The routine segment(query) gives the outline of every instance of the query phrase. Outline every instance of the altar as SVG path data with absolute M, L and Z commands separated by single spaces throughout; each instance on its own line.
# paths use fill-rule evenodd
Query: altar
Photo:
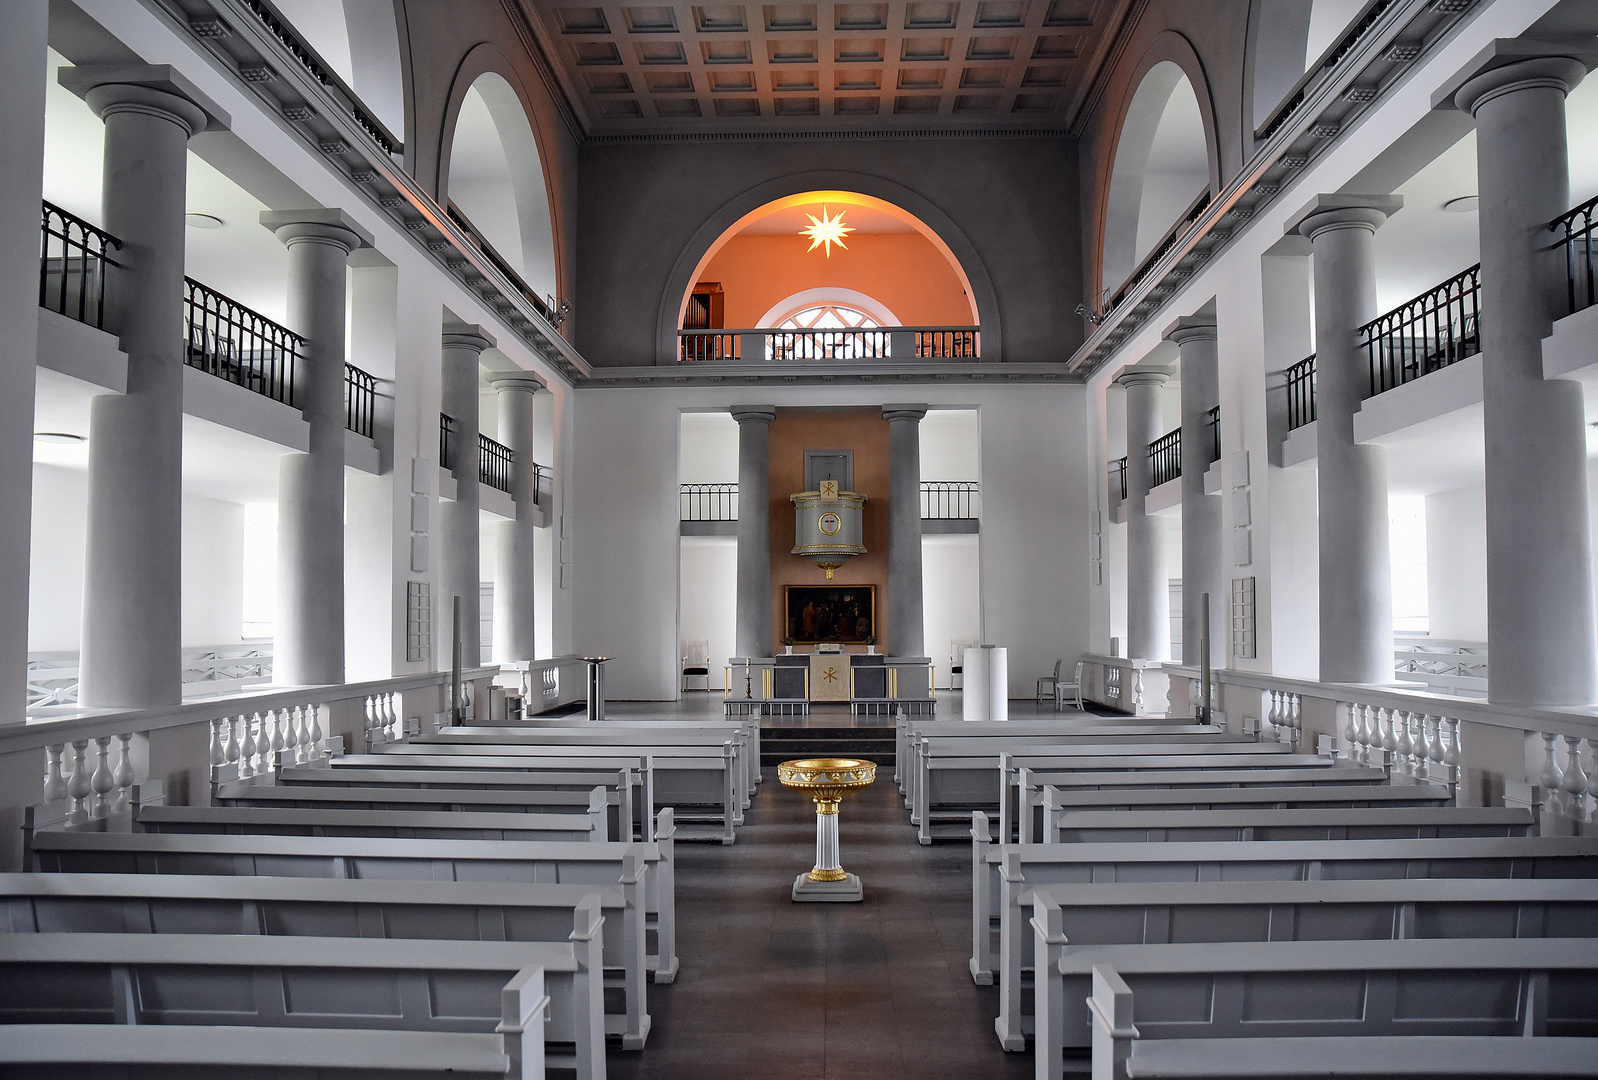
M 932 663 L 929 657 L 889 657 L 873 651 L 848 651 L 823 646 L 811 651 L 795 651 L 772 657 L 729 658 L 724 706 L 728 715 L 808 715 L 812 705 L 847 704 L 854 715 L 895 714 L 901 707 L 907 715 L 932 715 L 935 710 Z

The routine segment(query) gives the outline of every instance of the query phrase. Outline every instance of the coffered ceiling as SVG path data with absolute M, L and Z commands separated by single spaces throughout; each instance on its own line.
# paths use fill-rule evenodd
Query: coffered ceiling
M 544 0 L 519 0 L 585 128 L 593 136 L 803 131 L 1065 127 L 1130 0 L 925 0 L 872 3 L 586 4 Z

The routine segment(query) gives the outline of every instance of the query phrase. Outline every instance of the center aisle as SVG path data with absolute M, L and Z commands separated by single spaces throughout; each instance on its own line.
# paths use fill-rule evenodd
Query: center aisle
M 967 967 L 970 954 L 970 847 L 954 843 L 920 847 L 887 768 L 867 791 L 844 800 L 841 819 L 842 865 L 863 878 L 866 899 L 860 904 L 801 904 L 788 897 L 794 877 L 814 863 L 814 804 L 780 785 L 768 767 L 735 846 L 678 844 L 677 880 L 679 977 L 673 985 L 649 988 L 653 1029 L 642 1053 L 610 1053 L 607 1074 L 616 1080 L 898 1080 L 968 1080 L 1032 1076 L 1032 1054 L 1005 1054 L 996 1039 L 997 989 L 974 986 Z

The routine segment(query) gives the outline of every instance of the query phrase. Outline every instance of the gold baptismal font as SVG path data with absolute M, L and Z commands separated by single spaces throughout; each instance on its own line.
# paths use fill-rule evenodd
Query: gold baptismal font
M 858 902 L 864 898 L 859 876 L 843 871 L 839 861 L 838 810 L 844 794 L 870 786 L 875 777 L 876 763 L 850 758 L 812 758 L 784 762 L 778 766 L 778 778 L 783 785 L 810 795 L 815 802 L 817 815 L 816 864 L 812 870 L 797 877 L 792 888 L 792 900 L 808 902 Z

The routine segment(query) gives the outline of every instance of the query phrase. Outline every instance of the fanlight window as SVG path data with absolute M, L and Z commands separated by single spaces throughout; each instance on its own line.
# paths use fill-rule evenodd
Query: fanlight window
M 860 310 L 839 304 L 823 304 L 804 308 L 779 321 L 770 336 L 770 355 L 772 359 L 793 360 L 850 360 L 887 358 L 889 349 L 888 334 L 873 317 Z

